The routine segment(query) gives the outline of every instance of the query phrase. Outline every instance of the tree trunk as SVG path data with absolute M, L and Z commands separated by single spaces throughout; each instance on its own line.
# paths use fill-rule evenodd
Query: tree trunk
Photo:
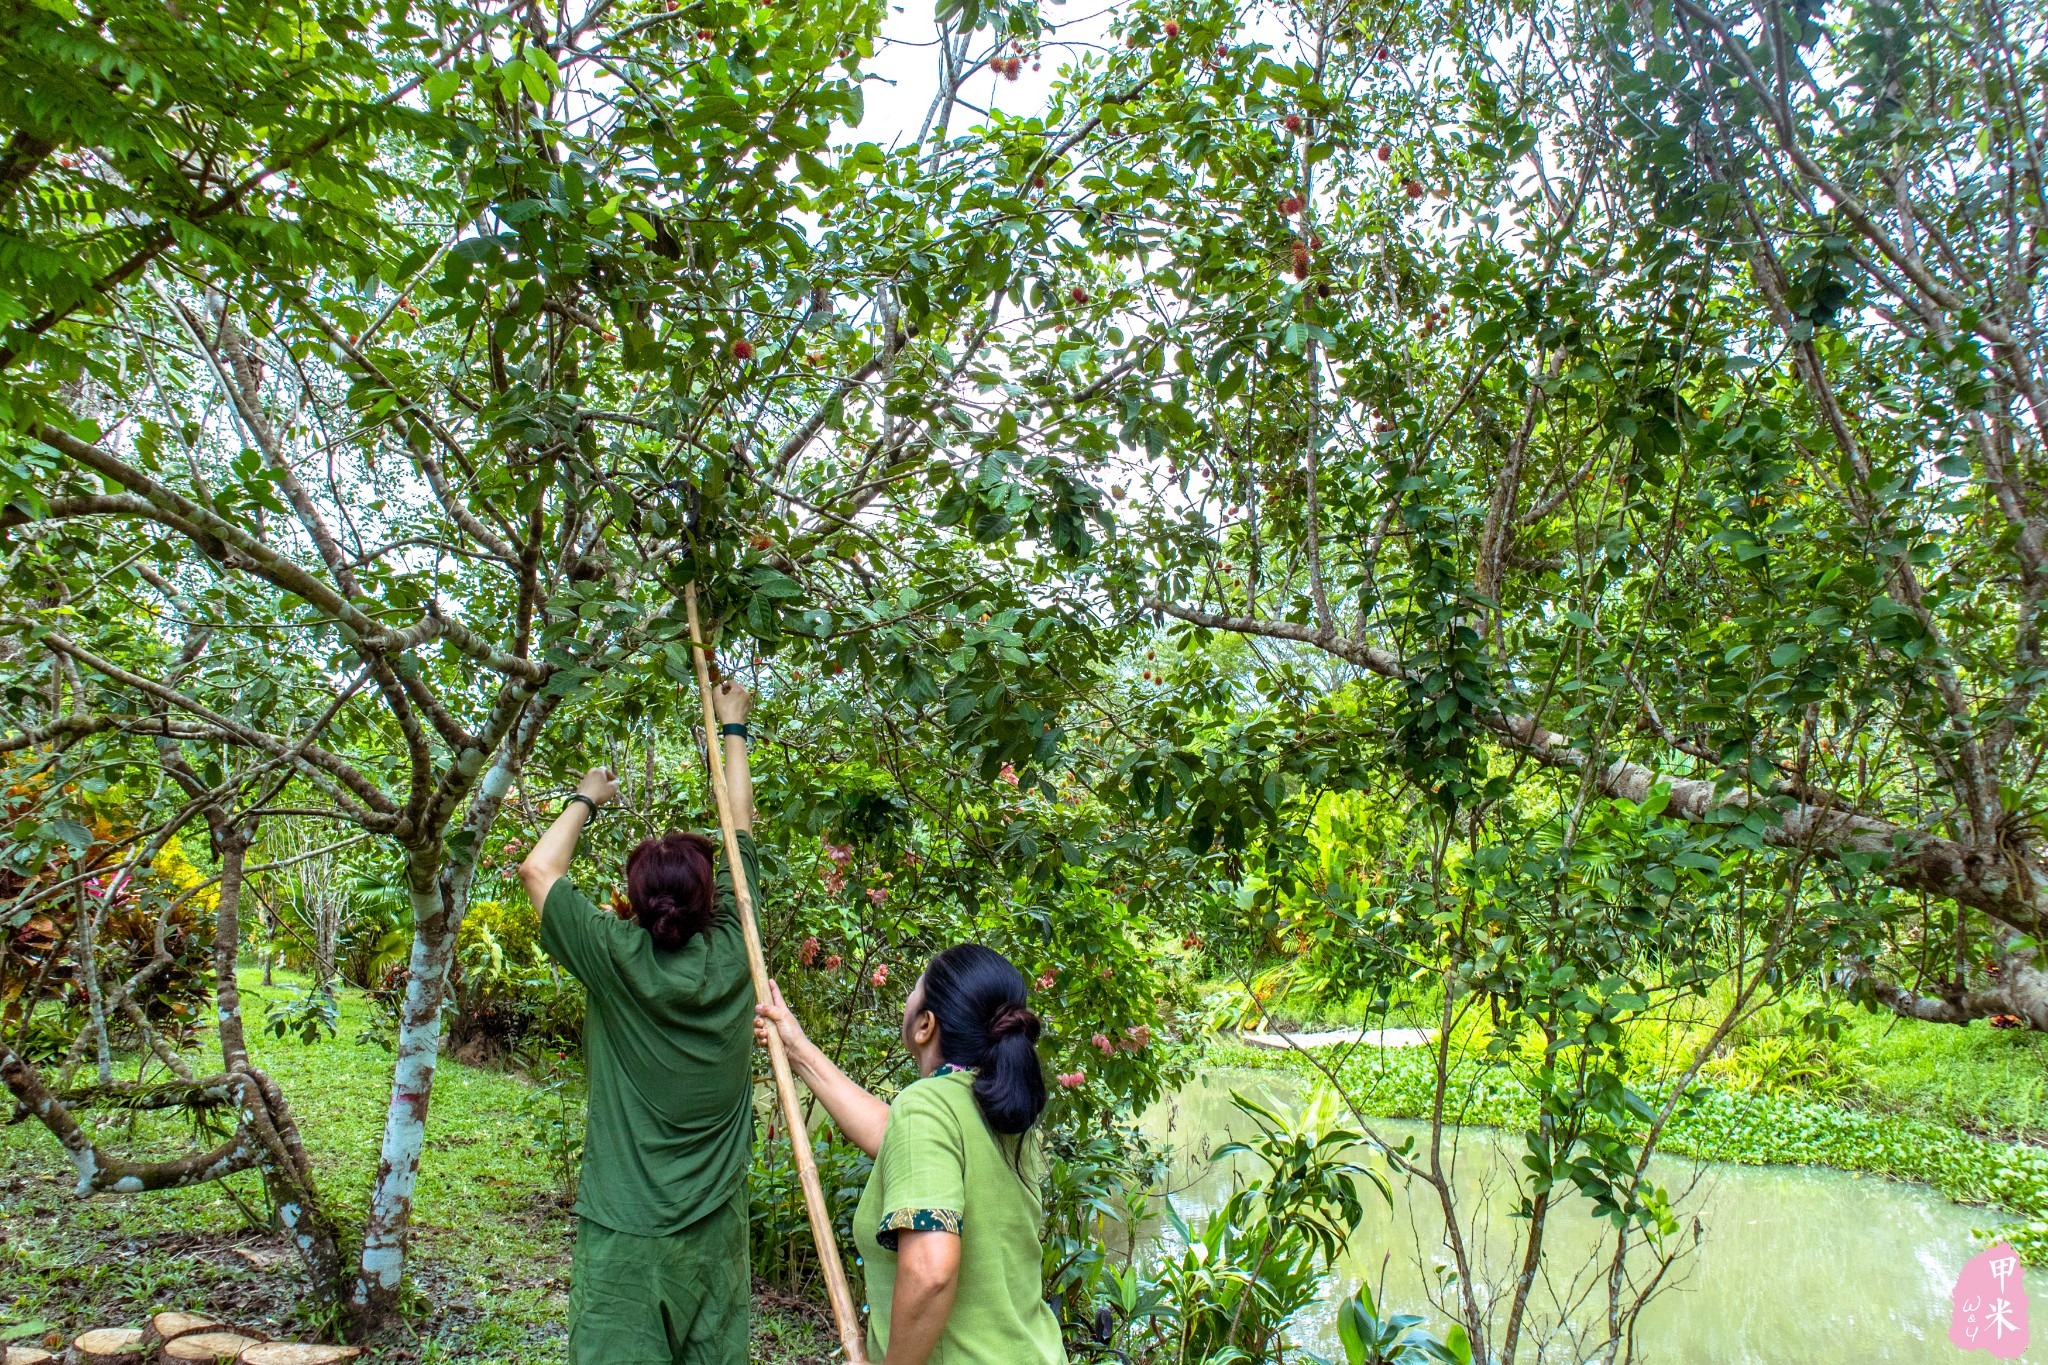
M 77 932 L 75 941 L 77 970 L 88 999 L 90 1026 L 94 1041 L 99 1082 L 103 1088 L 113 1084 L 110 1040 L 97 960 L 98 907 L 88 904 L 82 885 L 75 894 Z
M 364 1229 L 358 1273 L 350 1301 L 361 1331 L 381 1326 L 393 1313 L 402 1283 L 412 1203 L 424 1141 L 425 1123 L 439 1051 L 442 1005 L 458 927 L 442 882 L 437 847 L 415 854 L 407 873 L 414 918 L 414 937 L 399 1025 L 392 1087 L 376 1177 Z
M 405 1270 L 410 1220 L 441 1036 L 441 1009 L 474 874 L 483 841 L 556 699 L 545 697 L 529 705 L 477 787 L 461 824 L 463 856 L 444 865 L 440 861 L 443 840 L 413 855 L 407 871 L 414 913 L 414 939 L 405 998 L 402 1006 L 392 1088 L 377 1174 L 365 1223 L 359 1267 L 350 1301 L 358 1333 L 366 1333 L 385 1325 L 395 1310 Z
M 2048 973 L 2038 965 L 2038 952 L 2005 926 L 1993 924 L 1993 936 L 2000 948 L 1993 986 L 1970 990 L 1960 978 L 1933 992 L 1904 987 L 1877 976 L 1866 959 L 1845 958 L 1835 971 L 1838 984 L 1850 995 L 1867 994 L 1895 1014 L 1930 1022 L 1965 1025 L 1972 1020 L 2008 1016 L 2018 1018 L 2036 1031 L 2048 1031 Z
M 245 880 L 243 872 L 250 837 L 239 831 L 215 832 L 221 861 L 214 944 L 216 1008 L 219 1043 L 224 1066 L 229 1072 L 246 1069 L 249 1064 L 237 979 L 240 939 L 239 903 Z
M 267 1158 L 263 1167 L 267 1190 L 278 1213 L 278 1221 L 305 1262 L 316 1301 L 325 1309 L 340 1306 L 347 1294 L 349 1277 L 338 1225 L 321 1200 L 311 1162 L 282 1091 L 266 1073 L 251 1068 L 246 1073 L 244 1122 L 262 1139 Z
M 336 975 L 337 948 L 343 904 L 342 898 L 331 885 L 324 885 L 313 892 L 308 901 L 314 911 L 313 920 L 314 939 L 312 968 L 315 990 L 330 990 Z M 332 870 L 338 874 L 338 867 Z
M 278 917 L 269 900 L 259 895 L 259 912 L 264 938 L 259 954 L 262 973 L 262 985 L 266 988 L 274 987 L 275 946 L 280 932 Z

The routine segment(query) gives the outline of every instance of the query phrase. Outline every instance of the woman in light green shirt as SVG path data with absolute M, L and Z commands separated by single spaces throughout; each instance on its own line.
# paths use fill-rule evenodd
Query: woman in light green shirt
M 1033 1130 L 1047 1097 L 1036 1046 L 1041 1023 L 1028 1006 L 1024 978 L 1009 961 L 989 948 L 969 943 L 939 953 L 913 987 L 903 1012 L 902 1037 L 921 1075 L 889 1104 L 857 1085 L 808 1041 L 775 990 L 772 1002 L 758 1007 L 760 1034 L 772 1024 L 780 1033 L 791 1062 L 850 1140 L 876 1160 L 853 1221 L 869 1299 L 869 1354 L 878 1365 L 1066 1365 L 1057 1321 L 1043 1296 L 1039 1135 Z

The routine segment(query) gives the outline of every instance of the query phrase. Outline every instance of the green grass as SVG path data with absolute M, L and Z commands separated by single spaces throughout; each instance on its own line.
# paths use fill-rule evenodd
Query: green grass
M 1963 1027 L 1933 1024 L 1858 1011 L 1840 1043 L 1863 1071 L 1853 1098 L 1870 1109 L 1959 1126 L 1979 1134 L 2035 1144 L 2048 1143 L 2048 1039 L 2029 1030 L 1994 1030 L 1982 1022 Z
M 162 1308 L 204 1311 L 281 1335 L 316 1335 L 319 1325 L 303 1317 L 304 1283 L 281 1238 L 250 1215 L 263 1213 L 260 1184 L 251 1173 L 185 1191 L 76 1200 L 71 1167 L 46 1129 L 30 1121 L 0 1128 L 0 1335 L 136 1324 Z M 562 1357 L 574 1217 L 534 1151 L 520 1107 L 530 1088 L 514 1074 L 465 1066 L 444 1055 L 438 1070 L 417 1194 L 412 1270 L 419 1308 L 385 1359 L 526 1365 Z M 255 1060 L 276 1078 L 298 1118 L 325 1197 L 352 1230 L 366 1207 L 389 1090 L 390 1054 L 355 1040 L 368 1021 L 367 1002 L 351 991 L 342 997 L 339 1035 L 312 1045 L 252 1035 Z M 757 1298 L 754 1360 L 780 1363 L 819 1359 L 830 1342 L 810 1313 Z M 94 1115 L 98 1140 L 116 1150 L 167 1153 L 190 1143 L 190 1125 L 174 1115 Z M 245 973 L 243 1009 L 253 1028 L 261 1023 L 261 987 Z
M 1811 1091 L 1805 1098 L 1826 1098 L 1851 1107 L 1957 1127 L 1979 1135 L 2035 1145 L 2048 1145 L 2048 1036 L 2021 1029 L 1993 1029 L 1983 1020 L 1967 1026 L 1936 1024 L 1841 1005 L 1830 1001 L 1845 1024 L 1837 1038 L 1801 1037 L 1795 1052 L 1818 1063 L 1828 1083 Z M 1276 1020 L 1305 1031 L 1359 1027 L 1435 1027 L 1438 1012 L 1429 998 L 1402 1002 L 1407 1008 L 1376 1012 L 1364 992 L 1342 1000 L 1318 1000 L 1296 991 L 1269 1006 Z M 1660 1017 L 1635 1026 L 1644 1044 L 1672 1064 L 1689 1053 L 1728 1002 L 1718 994 L 1705 1001 L 1678 1001 Z M 1730 1044 L 1796 1026 L 1798 1018 L 1825 1003 L 1817 994 L 1799 991 L 1738 1028 Z M 1212 1008 L 1232 991 L 1243 995 L 1233 982 L 1211 984 Z

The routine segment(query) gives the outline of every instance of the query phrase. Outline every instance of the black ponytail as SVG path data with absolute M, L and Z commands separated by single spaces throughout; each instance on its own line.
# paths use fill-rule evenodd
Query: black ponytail
M 986 1121 L 995 1132 L 1007 1135 L 1021 1134 L 1036 1122 L 1046 1103 L 1046 1085 L 1036 1047 L 1042 1024 L 1028 1006 L 1025 977 L 1004 956 L 980 944 L 963 944 L 938 953 L 924 971 L 924 1005 L 939 1024 L 941 1057 L 947 1062 L 977 1072 L 972 1092 Z

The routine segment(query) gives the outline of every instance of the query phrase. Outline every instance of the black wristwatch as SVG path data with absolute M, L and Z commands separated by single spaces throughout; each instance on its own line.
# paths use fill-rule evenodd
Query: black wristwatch
M 586 823 L 593 821 L 598 817 L 599 807 L 593 799 L 582 793 L 578 792 L 570 795 L 565 802 L 563 808 L 564 812 L 570 804 L 581 803 L 587 808 L 589 815 Z
M 747 726 L 744 722 L 728 722 L 720 724 L 720 736 L 736 736 L 750 741 L 750 733 Z

